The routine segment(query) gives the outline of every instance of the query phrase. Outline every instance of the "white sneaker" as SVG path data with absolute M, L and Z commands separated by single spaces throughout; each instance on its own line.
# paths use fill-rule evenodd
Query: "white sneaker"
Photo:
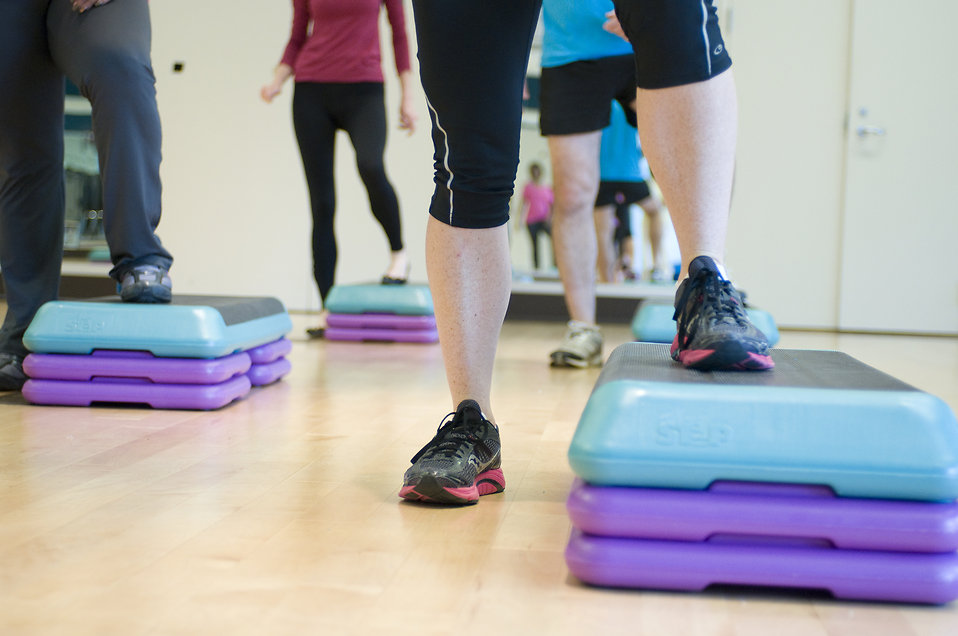
M 649 278 L 650 282 L 657 284 L 661 284 L 670 283 L 674 281 L 669 280 L 665 273 L 662 269 L 658 268 L 652 268 L 649 272 Z
M 585 368 L 592 366 L 602 366 L 602 351 L 603 339 L 598 326 L 571 320 L 567 325 L 567 331 L 563 340 L 557 349 L 550 354 L 551 366 Z

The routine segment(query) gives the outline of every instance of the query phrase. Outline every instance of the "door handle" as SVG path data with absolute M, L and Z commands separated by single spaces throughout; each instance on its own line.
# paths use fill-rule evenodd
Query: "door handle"
M 884 128 L 878 126 L 864 125 L 856 127 L 856 135 L 860 138 L 864 138 L 868 136 L 883 136 L 887 133 Z

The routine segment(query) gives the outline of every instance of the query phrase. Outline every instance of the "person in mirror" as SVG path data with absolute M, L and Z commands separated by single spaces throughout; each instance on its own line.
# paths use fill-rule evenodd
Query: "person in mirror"
M 395 64 L 401 87 L 399 127 L 413 133 L 417 117 L 413 105 L 414 94 L 404 11 L 402 0 L 294 0 L 291 35 L 272 80 L 261 88 L 261 98 L 271 103 L 289 79 L 293 77 L 292 117 L 304 169 L 311 204 L 313 273 L 323 304 L 334 284 L 337 255 L 337 245 L 334 230 L 335 197 L 334 156 L 336 132 L 343 129 L 348 135 L 356 154 L 357 169 L 367 192 L 372 213 L 383 229 L 390 248 L 389 263 L 381 282 L 385 284 L 404 284 L 409 276 L 410 264 L 403 244 L 399 202 L 385 170 L 384 157 L 387 130 L 378 18 L 384 5 L 390 23 Z M 324 308 L 318 326 L 307 331 L 310 336 L 319 337 L 324 333 L 326 312 Z
M 413 457 L 398 494 L 405 499 L 445 504 L 473 504 L 479 497 L 504 490 L 499 430 L 491 406 L 491 381 L 498 339 L 510 294 L 511 277 L 507 225 L 518 163 L 523 83 L 540 7 L 539 0 L 414 0 L 421 77 L 430 107 L 435 151 L 436 187 L 427 224 L 427 269 L 453 408 L 431 440 Z M 704 369 L 766 369 L 772 366 L 766 339 L 748 320 L 732 285 L 724 278 L 722 264 L 731 191 L 737 116 L 731 62 L 722 42 L 714 6 L 709 0 L 615 0 L 616 23 L 636 46 L 632 99 L 636 100 L 639 131 L 652 169 L 670 207 L 688 277 L 680 284 L 675 303 L 679 334 L 671 349 L 673 359 L 686 367 Z M 567 14 L 599 0 L 563 0 Z M 584 247 L 590 268 L 595 267 L 595 251 Z M 598 144 L 592 143 L 589 156 L 598 164 Z M 590 226 L 594 189 L 586 201 Z
M 541 262 L 540 258 L 539 239 L 540 235 L 545 235 L 551 239 L 551 223 L 552 207 L 554 198 L 552 189 L 548 184 L 542 183 L 542 167 L 538 162 L 532 162 L 529 167 L 530 178 L 522 190 L 519 225 L 526 228 L 531 239 L 533 263 L 534 270 L 539 270 Z
M 91 103 L 93 132 L 99 161 L 104 209 L 103 224 L 113 266 L 110 272 L 123 302 L 162 303 L 171 301 L 171 256 L 155 233 L 161 217 L 161 131 L 150 52 L 151 28 L 147 0 L 28 0 L 0 3 L 0 241 L 0 263 L 8 308 L 0 333 L 0 390 L 19 390 L 26 380 L 21 366 L 26 353 L 22 338 L 39 307 L 58 296 L 64 241 L 64 77 L 68 77 Z
M 611 124 L 602 130 L 600 149 L 600 180 L 594 210 L 595 227 L 598 251 L 597 258 L 597 282 L 616 282 L 637 280 L 632 258 L 634 246 L 632 238 L 631 208 L 634 204 L 644 212 L 652 265 L 646 273 L 650 282 L 666 282 L 670 280 L 661 268 L 664 206 L 658 195 L 650 186 L 651 176 L 647 161 L 642 153 L 636 130 L 628 122 L 620 104 L 612 102 Z

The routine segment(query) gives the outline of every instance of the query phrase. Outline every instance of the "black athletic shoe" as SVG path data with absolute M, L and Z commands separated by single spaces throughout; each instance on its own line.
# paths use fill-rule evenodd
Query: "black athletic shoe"
M 455 414 L 451 413 L 444 418 L 434 438 L 421 449 L 411 460 L 413 464 L 405 473 L 404 482 L 398 496 L 411 500 L 445 504 L 475 504 L 480 496 L 504 491 L 505 483 L 501 467 L 501 448 L 498 430 L 494 425 L 483 417 L 478 403 L 472 400 L 466 400 L 460 403 Z
M 763 370 L 772 368 L 774 364 L 769 354 L 767 337 L 751 323 L 745 311 L 743 299 L 730 282 L 723 279 L 712 259 L 706 256 L 699 256 L 689 264 L 689 277 L 681 283 L 676 294 L 674 318 L 677 324 L 677 334 L 671 346 L 672 358 L 687 367 L 705 370 Z
M 23 357 L 14 354 L 6 353 L 0 353 L 0 391 L 20 390 L 28 379 L 23 370 Z

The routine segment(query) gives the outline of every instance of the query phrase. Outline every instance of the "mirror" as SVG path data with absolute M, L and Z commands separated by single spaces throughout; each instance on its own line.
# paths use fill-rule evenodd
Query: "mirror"
M 667 210 L 645 211 L 636 204 L 626 205 L 610 205 L 597 214 L 597 234 L 606 239 L 605 262 L 600 258 L 597 296 L 636 298 L 658 297 L 671 298 L 674 293 L 674 281 L 681 262 L 678 246 Z M 509 227 L 514 293 L 555 294 L 562 296 L 562 288 L 555 262 L 548 226 L 531 227 L 523 222 L 523 193 L 531 180 L 530 173 L 535 165 L 542 171 L 538 186 L 551 186 L 552 180 L 548 142 L 539 132 L 538 88 L 541 71 L 541 22 L 533 43 L 527 77 L 520 144 L 520 157 Z M 653 262 L 649 230 L 657 230 L 659 247 L 657 262 Z M 651 198 L 661 200 L 661 195 L 652 178 L 648 182 Z M 623 232 L 626 221 L 631 232 L 631 239 Z M 538 249 L 532 248 L 534 234 Z
M 90 103 L 79 94 L 79 90 L 71 83 L 67 82 L 65 106 L 64 155 L 65 185 L 65 224 L 64 245 L 66 256 L 94 260 L 110 260 L 103 229 L 103 205 L 97 152 L 93 139 Z

